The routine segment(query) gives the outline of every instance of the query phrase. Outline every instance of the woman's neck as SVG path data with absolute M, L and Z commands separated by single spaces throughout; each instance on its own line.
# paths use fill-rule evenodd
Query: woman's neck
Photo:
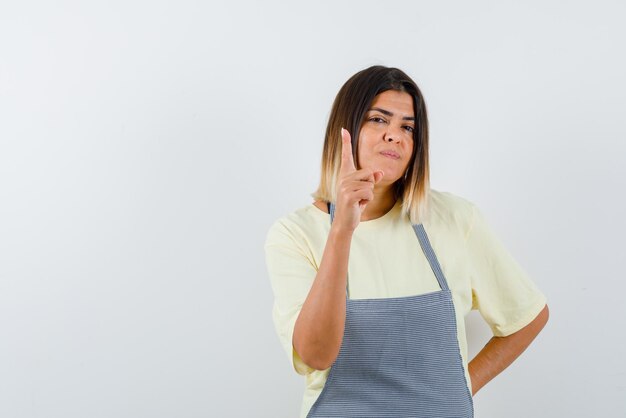
M 383 189 L 374 187 L 374 199 L 368 203 L 361 215 L 361 221 L 366 221 L 378 218 L 384 215 L 392 209 L 395 204 L 396 200 L 394 196 L 393 186 L 389 186 Z

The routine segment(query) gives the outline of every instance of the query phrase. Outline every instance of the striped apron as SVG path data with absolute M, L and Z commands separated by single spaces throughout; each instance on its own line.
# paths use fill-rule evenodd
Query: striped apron
M 422 248 L 439 284 L 441 290 L 415 296 L 371 299 L 350 299 L 347 294 L 345 328 L 341 347 L 337 358 L 331 367 L 322 391 L 307 415 L 308 418 L 333 417 L 473 418 L 473 404 L 466 380 L 458 343 L 455 312 L 451 292 L 422 224 L 418 224 L 413 227 Z M 334 217 L 334 204 L 329 205 L 331 224 Z

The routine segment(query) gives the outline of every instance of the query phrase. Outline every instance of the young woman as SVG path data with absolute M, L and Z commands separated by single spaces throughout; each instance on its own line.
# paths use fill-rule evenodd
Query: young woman
M 473 417 L 472 396 L 523 352 L 547 322 L 548 310 L 544 296 L 498 240 L 475 205 L 466 199 L 429 188 L 428 125 L 425 101 L 415 82 L 399 69 L 374 65 L 353 75 L 340 90 L 334 102 L 325 135 L 320 182 L 312 203 L 276 221 L 269 230 L 265 245 L 266 261 L 275 297 L 273 314 L 276 330 L 297 372 L 306 376 L 306 387 L 300 417 Z M 495 334 L 477 356 L 468 362 L 464 318 L 471 309 L 477 309 Z

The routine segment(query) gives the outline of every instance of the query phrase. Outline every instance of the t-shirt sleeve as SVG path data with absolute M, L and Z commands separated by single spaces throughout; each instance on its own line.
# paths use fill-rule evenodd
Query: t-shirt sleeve
M 497 237 L 478 208 L 472 204 L 473 218 L 466 239 L 467 248 L 469 253 L 470 271 L 472 287 L 472 309 L 478 309 L 481 315 L 490 327 L 495 336 L 507 336 L 519 330 L 531 322 L 540 312 L 546 304 L 546 298 Z
M 303 375 L 309 373 L 314 370 L 303 362 L 293 347 L 292 339 L 295 323 L 317 273 L 317 269 L 310 253 L 301 242 L 301 238 L 294 226 L 288 227 L 284 220 L 278 220 L 273 224 L 268 232 L 264 246 L 267 268 L 274 295 L 273 320 L 280 341 L 296 372 Z

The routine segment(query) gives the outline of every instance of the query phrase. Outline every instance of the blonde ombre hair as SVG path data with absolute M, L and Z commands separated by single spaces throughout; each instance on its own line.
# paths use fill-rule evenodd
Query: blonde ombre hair
M 356 169 L 361 169 L 358 159 L 358 139 L 365 115 L 375 97 L 379 94 L 389 90 L 405 92 L 412 96 L 415 113 L 415 122 L 413 154 L 404 176 L 394 183 L 394 197 L 402 201 L 402 212 L 408 216 L 412 224 L 422 223 L 427 215 L 429 190 L 428 123 L 426 105 L 420 90 L 414 81 L 400 69 L 381 66 L 372 66 L 353 75 L 340 89 L 333 103 L 325 135 L 321 166 L 321 179 L 317 190 L 310 195 L 317 200 L 336 203 L 336 185 L 341 159 L 341 127 L 345 128 L 351 133 L 353 157 Z

